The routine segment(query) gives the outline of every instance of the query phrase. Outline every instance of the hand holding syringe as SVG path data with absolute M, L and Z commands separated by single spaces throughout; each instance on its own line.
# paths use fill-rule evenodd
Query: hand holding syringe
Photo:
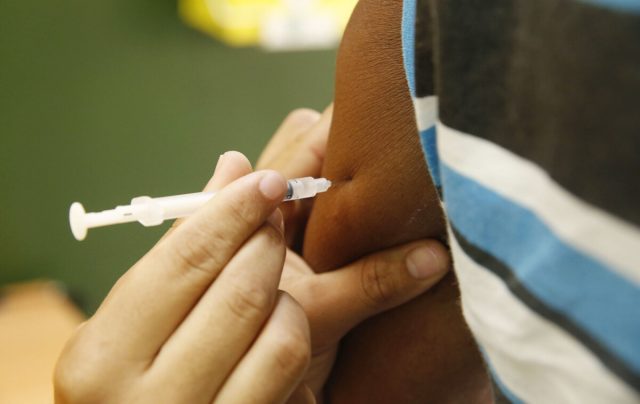
M 133 198 L 130 205 L 122 205 L 110 210 L 92 213 L 86 213 L 82 205 L 78 202 L 74 202 L 70 207 L 69 218 L 72 233 L 77 240 L 83 240 L 86 236 L 88 229 L 91 228 L 138 221 L 145 226 L 156 226 L 167 220 L 189 216 L 202 206 L 215 195 L 215 191 L 186 194 L 155 198 L 144 196 Z M 324 178 L 315 179 L 310 177 L 287 180 L 288 189 L 283 201 L 294 200 L 313 197 L 318 193 L 325 192 L 331 185 L 330 181 Z

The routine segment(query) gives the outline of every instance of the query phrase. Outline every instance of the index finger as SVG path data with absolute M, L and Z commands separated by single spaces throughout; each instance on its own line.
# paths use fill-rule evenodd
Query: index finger
M 234 254 L 276 208 L 284 196 L 286 185 L 284 178 L 273 170 L 253 173 L 237 180 L 221 190 L 202 208 L 156 246 L 144 257 L 120 280 L 91 321 L 91 328 L 100 334 L 100 339 L 110 341 L 111 354 L 143 360 L 151 360 L 164 342 L 182 321 Z

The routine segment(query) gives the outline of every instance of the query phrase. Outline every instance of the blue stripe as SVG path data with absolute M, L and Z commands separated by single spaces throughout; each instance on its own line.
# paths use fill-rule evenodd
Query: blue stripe
M 604 7 L 618 11 L 631 13 L 636 14 L 640 13 L 640 0 L 578 0 L 582 2 Z
M 402 45 L 404 65 L 409 88 L 412 97 L 415 97 L 415 31 L 416 9 L 416 0 L 403 0 L 402 27 Z
M 443 163 L 441 167 L 445 204 L 451 222 L 470 242 L 483 249 L 510 267 L 518 281 L 526 287 L 532 295 L 553 309 L 563 314 L 619 358 L 638 374 L 640 368 L 640 289 L 615 273 L 602 263 L 564 243 L 533 213 L 474 181 L 458 173 Z
M 441 180 L 439 158 L 436 141 L 436 127 L 435 125 L 425 130 L 419 132 L 419 136 L 426 162 L 434 184 L 437 188 L 441 187 Z

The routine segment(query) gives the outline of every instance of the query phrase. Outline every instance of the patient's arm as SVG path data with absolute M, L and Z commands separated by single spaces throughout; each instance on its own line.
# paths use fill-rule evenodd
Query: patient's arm
M 416 132 L 413 112 L 402 64 L 400 35 L 401 1 L 361 0 L 353 14 L 338 55 L 334 112 L 323 175 L 335 182 L 331 191 L 317 198 L 308 225 L 305 237 L 304 256 L 318 272 L 334 269 L 371 252 L 419 238 L 432 237 L 444 238 L 445 226 L 435 190 L 428 176 Z M 437 286 L 416 300 L 363 323 L 345 338 L 325 396 L 332 402 L 478 402 L 489 397 L 488 381 L 478 352 L 462 318 L 454 276 L 450 274 Z

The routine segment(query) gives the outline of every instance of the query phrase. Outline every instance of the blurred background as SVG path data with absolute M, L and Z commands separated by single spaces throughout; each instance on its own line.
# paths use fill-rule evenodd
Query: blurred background
M 120 275 L 151 247 L 169 225 L 145 228 L 136 223 L 93 230 L 84 242 L 74 240 L 68 226 L 69 203 L 80 200 L 89 211 L 106 210 L 140 195 L 159 196 L 199 191 L 209 178 L 220 154 L 231 149 L 243 152 L 253 161 L 289 110 L 299 107 L 322 109 L 332 100 L 335 49 L 267 53 L 258 47 L 231 47 L 189 26 L 180 15 L 176 0 L 77 0 L 43 1 L 1 0 L 0 11 L 0 286 L 33 279 L 52 279 L 62 284 L 87 315 L 92 313 Z

